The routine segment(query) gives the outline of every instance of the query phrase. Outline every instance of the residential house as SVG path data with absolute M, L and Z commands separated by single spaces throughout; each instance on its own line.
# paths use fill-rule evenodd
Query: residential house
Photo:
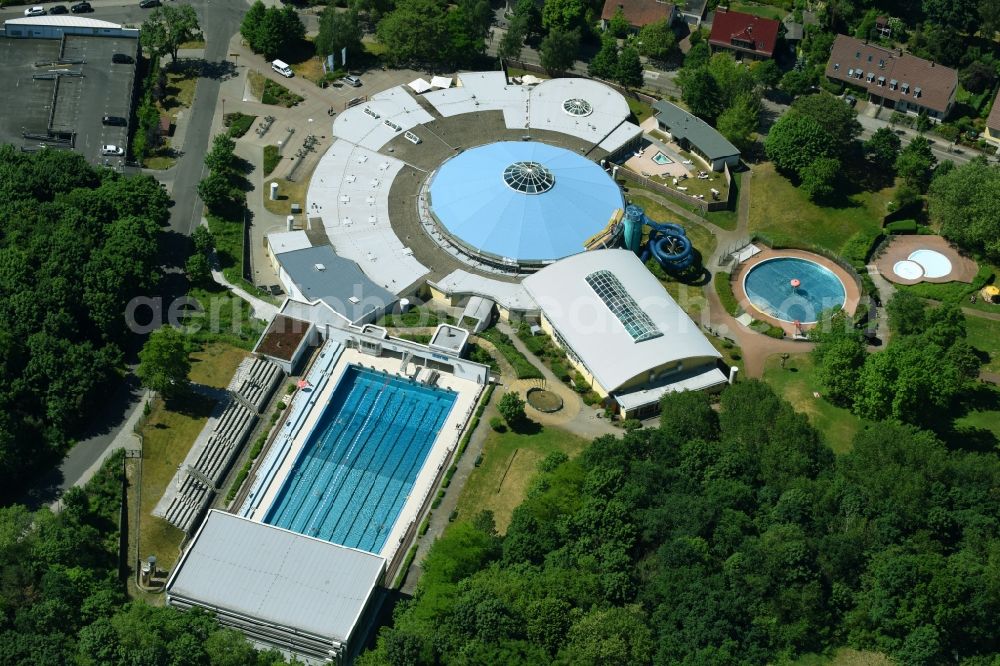
M 622 12 L 631 29 L 636 32 L 644 26 L 666 20 L 671 24 L 677 19 L 679 15 L 676 7 L 673 3 L 663 2 L 659 0 L 606 0 L 603 7 L 601 18 L 602 29 L 607 29 L 611 20 L 618 11 Z
M 701 156 L 714 171 L 722 171 L 726 164 L 731 168 L 738 165 L 740 158 L 740 151 L 706 122 L 669 102 L 662 100 L 653 104 L 658 126 L 683 148 Z
M 777 21 L 739 12 L 731 11 L 722 6 L 716 9 L 709 38 L 709 43 L 713 50 L 722 49 L 731 51 L 738 57 L 761 60 L 774 57 L 781 23 Z
M 993 103 L 991 112 L 988 116 L 984 133 L 983 138 L 999 146 L 1000 146 L 1000 91 Z
M 924 112 L 930 118 L 939 121 L 945 119 L 953 107 L 958 85 L 958 71 L 904 52 L 900 49 L 892 49 L 849 36 L 837 35 L 825 72 L 828 78 L 862 89 L 867 93 L 870 102 L 895 111 L 916 115 Z

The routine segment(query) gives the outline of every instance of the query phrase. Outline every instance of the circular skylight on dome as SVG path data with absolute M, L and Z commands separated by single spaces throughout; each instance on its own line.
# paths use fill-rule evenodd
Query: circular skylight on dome
M 538 194 L 546 192 L 554 186 L 555 182 L 554 174 L 547 168 L 538 162 L 526 161 L 519 161 L 510 165 L 504 170 L 503 177 L 506 184 L 513 190 L 527 194 Z
M 593 110 L 592 106 L 587 100 L 579 98 L 572 98 L 564 101 L 563 104 L 563 109 L 567 114 L 578 117 L 587 116 L 591 114 Z

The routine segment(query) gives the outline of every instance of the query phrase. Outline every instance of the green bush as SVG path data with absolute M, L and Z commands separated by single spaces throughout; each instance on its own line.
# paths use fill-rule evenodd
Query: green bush
M 490 419 L 489 424 L 492 429 L 497 432 L 503 432 L 507 429 L 502 418 L 498 416 L 495 416 Z
M 445 488 L 449 487 L 452 478 L 457 471 L 457 466 L 453 464 L 446 472 L 441 485 L 444 489 Z
M 263 175 L 267 176 L 273 172 L 280 162 L 281 158 L 276 145 L 266 145 L 263 150 Z
M 781 327 L 773 325 L 768 325 L 767 329 L 764 330 L 763 333 L 768 336 L 777 339 L 783 339 L 785 336 L 785 332 Z
M 430 506 L 432 510 L 437 509 L 440 505 L 442 501 L 442 497 L 435 497 Z
M 266 80 L 264 86 L 261 102 L 265 104 L 286 106 L 290 108 L 303 101 L 304 98 L 290 91 L 289 89 L 278 83 L 270 80 Z
M 427 516 L 424 519 L 421 523 L 418 529 L 418 536 L 423 537 L 429 529 L 429 523 L 433 512 L 428 512 Z
M 573 377 L 575 388 L 579 393 L 585 393 L 591 390 L 591 386 L 587 379 L 579 372 L 574 372 Z
M 482 463 L 483 459 L 483 455 L 482 454 L 478 455 L 474 463 L 475 468 L 476 467 L 480 467 Z
M 403 583 L 408 571 L 414 560 L 417 552 L 418 547 L 415 543 L 408 551 L 402 563 L 395 579 L 392 585 L 392 589 L 399 589 Z
M 229 128 L 230 137 L 237 138 L 244 136 L 256 119 L 256 116 L 249 115 L 238 112 L 227 114 L 224 119 L 224 126 Z
M 457 519 L 459 514 L 457 510 L 458 509 L 454 510 L 453 510 L 449 516 L 449 522 L 453 522 Z
M 722 305 L 729 314 L 734 316 L 738 316 L 740 312 L 740 308 L 733 293 L 731 284 L 730 273 L 726 272 L 717 272 L 713 278 L 716 291 Z
M 490 328 L 481 332 L 479 336 L 493 344 L 513 367 L 518 379 L 525 379 L 542 378 L 543 374 L 515 347 L 508 336 L 494 328 Z
M 918 226 L 916 220 L 910 219 L 905 219 L 892 222 L 885 225 L 885 230 L 890 233 L 903 234 L 909 234 L 916 233 Z
M 874 249 L 883 239 L 883 235 L 878 232 L 873 232 L 859 231 L 849 237 L 840 250 L 840 255 L 859 272 L 864 271 L 866 264 L 871 253 Z

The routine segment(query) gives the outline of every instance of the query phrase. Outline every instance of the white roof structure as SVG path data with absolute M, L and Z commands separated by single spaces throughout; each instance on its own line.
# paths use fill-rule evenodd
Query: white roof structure
M 505 309 L 519 311 L 538 311 L 538 306 L 522 283 L 506 282 L 470 273 L 460 269 L 454 271 L 435 283 L 428 283 L 447 294 L 471 294 L 481 296 L 492 300 Z
M 370 97 L 369 101 L 346 110 L 335 118 L 332 131 L 335 136 L 350 141 L 376 152 L 396 136 L 418 124 L 432 121 L 433 117 L 406 91 L 404 86 L 397 86 Z
M 476 72 L 462 73 L 458 75 L 458 87 L 431 91 L 423 96 L 445 117 L 480 111 L 503 111 L 505 124 L 510 129 L 523 129 L 527 127 L 527 111 L 528 91 L 520 86 L 509 85 L 503 72 Z
M 219 614 L 222 619 L 234 615 L 294 636 L 305 635 L 310 639 L 326 642 L 331 648 L 350 639 L 373 591 L 383 575 L 386 560 L 376 555 L 348 548 L 212 509 L 172 573 L 166 589 L 170 604 L 203 606 Z
M 432 89 L 432 84 L 421 77 L 414 80 L 406 85 L 419 95 Z
M 310 217 L 320 215 L 328 236 L 338 255 L 355 261 L 374 282 L 397 294 L 430 271 L 415 259 L 411 250 L 395 234 L 389 221 L 389 192 L 394 179 L 404 165 L 400 160 L 380 154 L 342 139 L 337 139 L 322 157 L 311 179 L 307 195 L 307 212 Z
M 267 234 L 267 242 L 272 252 L 276 256 L 283 253 L 309 248 L 313 246 L 304 230 L 296 230 L 295 231 L 279 232 Z
M 610 394 L 635 378 L 643 378 L 656 369 L 679 361 L 684 367 L 706 363 L 722 357 L 632 251 L 615 249 L 585 252 L 565 258 L 526 278 L 522 285 L 540 307 L 547 320 L 605 390 Z
M 116 23 L 92 18 L 73 15 L 43 15 L 41 16 L 9 19 L 4 21 L 4 25 L 27 26 L 50 26 L 66 28 L 84 28 L 120 30 L 124 26 Z
M 575 136 L 595 144 L 600 143 L 630 116 L 630 110 L 624 97 L 617 91 L 599 82 L 581 78 L 558 78 L 544 81 L 531 89 L 530 96 L 529 123 L 532 128 L 557 131 Z M 585 105 L 567 105 L 576 101 L 583 101 Z M 625 142 L 606 149 L 610 152 Z M 572 113 L 567 106 L 576 110 L 576 114 Z
M 431 86 L 437 88 L 442 88 L 446 89 L 451 87 L 453 81 L 451 77 L 439 76 L 433 76 L 431 82 Z

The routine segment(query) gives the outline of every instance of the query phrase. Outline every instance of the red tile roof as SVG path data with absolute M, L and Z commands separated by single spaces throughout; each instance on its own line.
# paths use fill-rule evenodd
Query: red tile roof
M 986 126 L 990 128 L 991 132 L 1000 134 L 1000 92 L 999 90 L 997 96 L 993 103 L 991 111 L 987 119 Z
M 958 76 L 955 70 L 895 49 L 889 49 L 848 36 L 837 35 L 826 68 L 826 76 L 862 87 L 872 94 L 895 102 L 901 100 L 943 113 L 947 112 L 958 84 Z M 869 75 L 873 75 L 873 80 L 868 82 Z M 851 69 L 856 70 L 851 77 Z
M 625 17 L 631 26 L 638 28 L 672 17 L 674 12 L 674 4 L 652 0 L 606 0 L 603 7 L 601 20 L 610 20 L 616 13 L 620 7 Z
M 733 11 L 721 7 L 716 10 L 709 39 L 709 45 L 749 53 L 772 57 L 775 49 L 780 25 L 779 21 Z

